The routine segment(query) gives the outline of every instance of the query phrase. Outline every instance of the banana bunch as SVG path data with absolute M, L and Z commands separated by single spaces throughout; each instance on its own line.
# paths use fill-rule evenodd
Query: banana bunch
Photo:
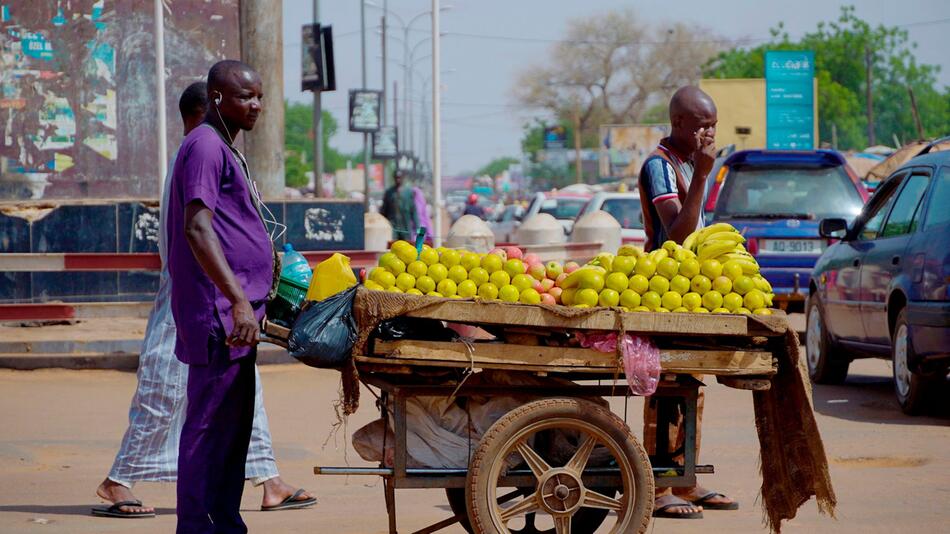
M 638 259 L 646 255 L 642 248 L 627 244 L 620 246 L 617 252 L 616 256 L 630 256 L 634 257 Z
M 613 254 L 604 252 L 597 255 L 594 259 L 587 263 L 588 266 L 593 266 L 602 267 L 606 272 L 610 272 L 612 270 L 612 266 L 615 255 Z

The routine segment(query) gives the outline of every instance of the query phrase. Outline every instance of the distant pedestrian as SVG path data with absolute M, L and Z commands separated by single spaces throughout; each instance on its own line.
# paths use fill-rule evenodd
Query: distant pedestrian
M 483 219 L 485 218 L 485 210 L 478 204 L 479 196 L 473 193 L 469 195 L 466 204 L 466 206 L 463 212 L 463 215 L 473 215 Z
M 174 353 L 177 334 L 171 310 L 171 282 L 168 271 L 166 222 L 172 173 L 171 169 L 166 179 L 160 206 L 159 253 L 162 263 L 158 292 L 148 320 L 137 372 L 138 382 L 129 411 L 129 424 L 108 476 L 98 487 L 97 495 L 113 504 L 106 508 L 93 508 L 93 515 L 130 518 L 154 517 L 154 508 L 145 506 L 131 491 L 136 482 L 169 482 L 177 480 L 179 438 L 185 414 L 188 366 L 177 359 Z M 246 476 L 257 486 L 263 486 L 262 507 L 315 504 L 312 496 L 283 482 L 279 475 L 274 457 L 266 414 L 264 410 L 261 384 L 258 378 L 255 394 L 254 426 L 246 462 Z M 186 136 L 201 124 L 207 111 L 207 83 L 195 82 L 187 87 L 178 101 Z
M 403 180 L 403 175 L 402 171 L 397 169 L 393 174 L 393 185 L 385 190 L 380 210 L 380 214 L 384 216 L 391 223 L 396 219 L 397 215 L 396 211 L 398 209 L 396 196 L 399 188 Z
M 412 186 L 406 183 L 404 171 L 396 169 L 393 176 L 394 185 L 387 189 L 384 193 L 380 212 L 391 224 L 393 233 L 392 238 L 414 241 L 417 224 L 417 218 L 415 208 L 415 197 Z

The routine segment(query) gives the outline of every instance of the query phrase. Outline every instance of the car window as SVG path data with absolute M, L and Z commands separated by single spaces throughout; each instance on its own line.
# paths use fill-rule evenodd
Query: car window
M 861 229 L 858 235 L 858 239 L 863 240 L 871 240 L 877 237 L 888 213 L 895 200 L 899 186 L 905 175 L 901 175 L 888 182 L 887 187 L 879 189 L 871 201 L 870 210 L 867 214 Z
M 643 224 L 641 214 L 641 206 L 639 198 L 628 197 L 626 198 L 618 198 L 606 199 L 603 203 L 601 209 L 615 218 L 620 224 L 623 229 L 643 229 Z
M 950 168 L 943 167 L 935 181 L 925 220 L 923 226 L 924 230 L 937 226 L 947 224 L 950 220 Z
M 545 199 L 541 204 L 540 209 L 540 213 L 546 213 L 552 215 L 555 219 L 564 220 L 574 220 L 580 211 L 586 203 L 586 199 L 555 198 L 557 199 Z
M 776 167 L 747 166 L 732 168 L 723 184 L 723 190 L 716 204 L 716 215 L 726 218 L 730 216 L 745 217 L 766 214 L 794 214 L 807 213 L 818 219 L 830 217 L 841 217 L 852 221 L 861 211 L 863 201 L 859 192 L 842 166 L 817 168 L 811 167 Z
M 913 231 L 912 225 L 919 206 L 929 183 L 929 174 L 916 173 L 904 180 L 904 185 L 899 193 L 881 233 L 881 237 L 889 237 L 907 234 Z

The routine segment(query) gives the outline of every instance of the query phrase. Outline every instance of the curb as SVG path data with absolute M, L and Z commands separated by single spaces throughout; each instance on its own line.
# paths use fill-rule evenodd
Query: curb
M 27 353 L 0 353 L 0 369 L 25 370 L 33 370 L 57 368 L 75 370 L 108 370 L 135 371 L 138 367 L 139 354 L 135 352 L 88 352 L 44 353 L 31 352 Z M 257 363 L 261 365 L 286 364 L 297 363 L 286 350 L 266 343 L 258 352 Z

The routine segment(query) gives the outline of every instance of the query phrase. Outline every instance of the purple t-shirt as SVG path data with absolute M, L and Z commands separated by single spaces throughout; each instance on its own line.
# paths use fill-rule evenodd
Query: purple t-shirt
M 253 307 L 258 320 L 263 318 L 265 300 L 272 284 L 273 268 L 272 244 L 254 202 L 244 167 L 214 127 L 202 124 L 188 135 L 180 147 L 172 174 L 167 223 L 169 272 L 172 280 L 171 306 L 177 329 L 176 356 L 183 362 L 189 364 L 208 364 L 209 336 L 219 324 L 229 335 L 233 328 L 232 305 L 206 274 L 195 258 L 185 235 L 185 206 L 192 202 L 200 202 L 213 212 L 212 224 L 228 264 Z M 249 347 L 230 347 L 231 360 L 249 355 Z

